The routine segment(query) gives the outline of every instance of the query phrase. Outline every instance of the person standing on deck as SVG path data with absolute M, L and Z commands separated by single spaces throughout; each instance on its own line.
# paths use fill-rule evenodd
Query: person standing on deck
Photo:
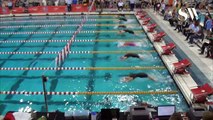
M 134 9 L 135 4 L 135 0 L 130 0 L 130 11 L 133 11 Z
M 68 12 L 71 12 L 72 8 L 71 3 L 72 5 L 72 0 L 66 0 L 67 6 L 67 7 Z

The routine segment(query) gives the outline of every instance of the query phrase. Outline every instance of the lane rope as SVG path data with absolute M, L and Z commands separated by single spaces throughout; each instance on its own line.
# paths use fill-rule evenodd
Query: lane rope
M 6 41 L 0 41 L 0 43 L 41 43 L 46 42 L 44 43 L 49 42 L 58 42 L 56 43 L 63 42 L 67 42 L 70 40 L 10 40 Z M 117 39 L 111 40 L 113 39 L 109 40 L 105 39 L 107 40 L 103 39 L 105 40 L 100 40 L 86 39 L 85 40 L 83 39 L 79 40 L 75 40 L 72 42 L 119 42 L 117 41 L 122 42 L 141 42 L 144 40 L 137 39 L 131 40 Z
M 64 27 L 73 27 L 74 26 L 75 27 L 80 25 L 78 24 L 71 24 L 73 25 L 69 24 L 65 24 L 61 25 L 31 25 L 21 26 L 23 25 L 15 26 L 0 26 L 0 28 L 24 28 L 39 27 L 61 27 L 59 26 Z M 100 26 L 112 26 L 125 25 L 123 24 L 84 24 L 83 26 L 89 27 Z M 131 25 L 129 26 L 137 25 L 139 24 L 124 24 L 127 25 Z
M 59 18 L 63 17 L 64 19 L 64 17 L 69 18 L 80 18 L 83 16 L 74 16 L 73 14 L 71 15 L 62 16 L 64 15 L 56 16 L 52 15 L 54 16 L 49 15 L 51 16 L 30 16 L 31 19 L 32 17 L 32 19 L 37 18 L 48 18 L 46 17 L 51 18 Z M 0 20 L 7 20 L 14 19 L 13 17 L 1 17 L 0 15 Z M 17 19 L 29 18 L 29 17 L 29 16 L 20 16 L 22 17 L 18 16 L 20 17 L 14 18 Z M 111 15 L 107 14 L 101 14 L 98 16 L 102 15 L 100 16 L 112 16 L 112 14 Z M 94 17 L 97 17 L 97 15 L 94 15 L 90 14 L 89 18 L 92 17 L 90 18 Z M 113 14 L 114 15 L 118 15 L 123 13 L 119 13 L 117 14 Z M 127 17 L 130 18 L 132 17 Z M 80 15 L 79 13 L 78 15 Z
M 70 34 L 68 33 L 73 34 L 71 33 L 75 34 L 75 37 L 77 35 L 76 31 L 59 31 L 57 32 L 1 32 L 0 35 L 4 35 L 17 34 Z M 100 31 L 78 31 L 78 33 L 88 34 L 95 33 L 117 33 L 120 31 L 118 30 L 104 30 Z M 134 32 L 138 33 L 142 33 L 145 31 L 141 30 L 134 30 Z
M 118 92 L 67 92 L 69 91 L 65 92 L 49 92 L 43 93 L 45 92 L 40 92 L 24 91 L 0 91 L 0 94 L 9 95 L 45 95 L 43 94 L 50 95 L 137 95 L 135 94 L 142 95 L 149 95 L 153 94 L 151 95 L 164 94 L 178 94 L 178 91 L 130 91 L 130 92 L 128 91 L 124 92 L 126 91 Z
M 46 70 L 44 71 L 49 70 L 151 70 L 155 69 L 157 70 L 166 69 L 165 66 L 148 66 L 144 67 L 146 66 L 141 67 L 137 66 L 139 67 L 1 67 L 0 70 L 10 71 L 10 70 L 14 71 L 12 70 L 37 70 L 35 71 L 40 70 Z
M 146 53 L 157 52 L 154 50 L 142 50 L 138 51 L 69 51 L 68 54 L 117 54 L 132 53 Z M 27 54 L 25 55 L 30 54 L 58 54 L 61 52 L 57 51 L 36 51 L 32 52 L 33 51 L 29 52 L 0 52 L 0 55 L 16 54 Z
M 69 21 L 73 22 L 77 22 L 83 19 L 61 19 L 63 20 L 59 19 L 53 19 L 51 20 L 24 20 L 14 21 L 16 20 L 12 21 L 0 21 L 0 25 L 2 23 L 15 23 L 13 22 L 18 23 L 30 23 L 33 22 L 31 23 L 42 22 L 71 22 Z M 116 21 L 117 19 L 116 18 L 108 19 L 100 19 L 96 18 L 98 19 L 87 19 L 87 21 Z M 128 19 L 131 20 L 136 20 L 134 19 Z

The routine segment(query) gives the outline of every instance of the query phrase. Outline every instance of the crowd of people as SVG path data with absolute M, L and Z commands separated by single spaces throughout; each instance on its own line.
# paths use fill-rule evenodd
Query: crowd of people
M 165 4 L 162 0 L 161 2 L 156 2 L 154 6 L 154 12 L 155 10 L 156 14 L 159 14 L 163 16 L 164 20 L 168 21 L 173 28 L 174 26 L 174 30 L 177 30 L 178 33 L 182 33 L 186 38 L 185 37 L 185 41 L 188 41 L 189 47 L 194 47 L 195 43 L 196 44 L 202 49 L 199 50 L 201 51 L 200 54 L 206 54 L 206 57 L 213 58 L 213 46 L 212 44 L 213 40 L 212 41 L 213 32 L 212 34 L 213 22 L 212 17 L 209 11 L 209 9 L 207 6 L 204 10 L 206 11 L 205 15 L 201 15 L 203 14 L 201 12 L 197 11 L 198 16 L 193 18 L 189 17 L 182 16 L 180 13 L 182 12 L 186 12 L 187 13 L 186 9 L 188 8 L 188 4 L 187 3 L 183 3 L 180 1 L 176 1 L 176 3 L 174 3 L 173 7 L 167 8 L 166 9 Z M 203 22 L 202 18 L 199 16 L 204 16 L 204 20 Z M 199 46 L 199 44 L 203 44 L 201 45 Z M 208 40 L 203 40 L 206 39 Z
M 10 11 L 11 14 L 12 9 L 15 7 L 23 7 L 25 10 L 25 12 L 28 12 L 28 7 L 39 6 L 53 6 L 66 5 L 67 7 L 67 11 L 70 12 L 71 12 L 72 6 L 72 4 L 88 4 L 92 1 L 90 0 L 3 0 L 0 2 L 3 9 L 5 6 L 6 8 L 7 6 Z

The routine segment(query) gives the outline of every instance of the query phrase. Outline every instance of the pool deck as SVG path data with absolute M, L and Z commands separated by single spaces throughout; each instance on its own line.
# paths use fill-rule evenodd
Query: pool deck
M 195 69 L 191 68 L 195 71 L 197 71 L 198 74 L 197 78 L 194 78 L 195 80 L 198 84 L 199 85 L 206 83 L 211 83 L 213 86 L 213 60 L 209 58 L 206 58 L 205 55 L 199 55 L 199 47 L 195 45 L 194 47 L 189 47 L 189 44 L 185 40 L 185 36 L 181 33 L 177 33 L 177 31 L 173 31 L 174 27 L 172 27 L 170 26 L 168 21 L 163 20 L 163 17 L 155 13 L 154 13 L 152 9 L 145 9 L 145 10 L 148 14 L 154 21 L 154 22 L 158 24 L 158 25 L 167 35 L 172 41 L 173 42 L 177 45 L 179 49 L 185 53 L 185 55 L 180 55 L 179 57 L 187 58 L 188 59 L 192 62 L 194 63 L 192 67 L 196 68 Z M 203 75 L 199 74 L 200 73 L 199 72 L 203 73 Z M 180 52 L 179 50 L 179 54 L 181 54 Z M 200 75 L 200 78 L 198 78 L 199 77 Z

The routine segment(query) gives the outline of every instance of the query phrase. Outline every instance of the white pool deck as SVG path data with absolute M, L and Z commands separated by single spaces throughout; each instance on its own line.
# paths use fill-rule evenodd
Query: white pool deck
M 209 83 L 213 83 L 213 60 L 209 58 L 206 58 L 205 55 L 199 55 L 200 51 L 197 50 L 199 49 L 196 45 L 193 47 L 189 47 L 189 44 L 185 40 L 185 36 L 182 35 L 182 33 L 177 33 L 177 31 L 173 31 L 174 27 L 172 27 L 170 26 L 168 21 L 163 20 L 163 17 L 159 15 L 154 13 L 152 9 L 146 9 L 147 12 L 152 19 L 160 26 L 163 31 L 167 33 L 167 35 L 171 37 L 176 45 L 180 47 L 181 51 L 182 49 L 192 61 L 204 74 L 209 81 Z
M 148 13 L 148 14 L 161 29 L 171 38 L 172 38 L 175 44 L 180 47 L 180 49 L 184 51 L 186 53 L 187 57 L 191 59 L 191 60 L 204 74 L 208 79 L 208 82 L 212 84 L 213 82 L 213 60 L 205 57 L 204 55 L 199 55 L 198 47 L 197 46 L 191 47 L 190 48 L 188 44 L 185 40 L 184 42 L 185 38 L 181 33 L 177 33 L 177 32 L 173 30 L 175 28 L 170 27 L 169 22 L 163 20 L 163 17 L 159 15 L 154 13 L 153 10 L 149 9 L 144 10 Z M 176 54 L 171 54 L 173 55 L 161 55 L 162 59 L 167 67 L 169 71 L 173 77 L 176 83 L 182 92 L 188 103 L 188 104 L 192 104 L 193 95 L 191 91 L 191 89 L 196 88 L 198 85 L 193 79 L 190 74 L 178 75 L 180 74 L 174 74 L 174 68 L 173 63 L 175 63 L 179 61 L 175 55 Z M 146 32 L 148 36 L 152 42 L 154 46 L 160 55 L 162 52 L 162 48 L 160 47 L 165 45 L 165 43 L 164 41 L 158 42 L 154 42 L 153 39 L 153 33 Z M 147 30 L 146 26 L 143 26 L 144 30 L 147 31 Z M 139 20 L 141 24 L 142 24 L 142 20 Z M 135 16 L 138 18 L 139 18 L 137 15 Z

